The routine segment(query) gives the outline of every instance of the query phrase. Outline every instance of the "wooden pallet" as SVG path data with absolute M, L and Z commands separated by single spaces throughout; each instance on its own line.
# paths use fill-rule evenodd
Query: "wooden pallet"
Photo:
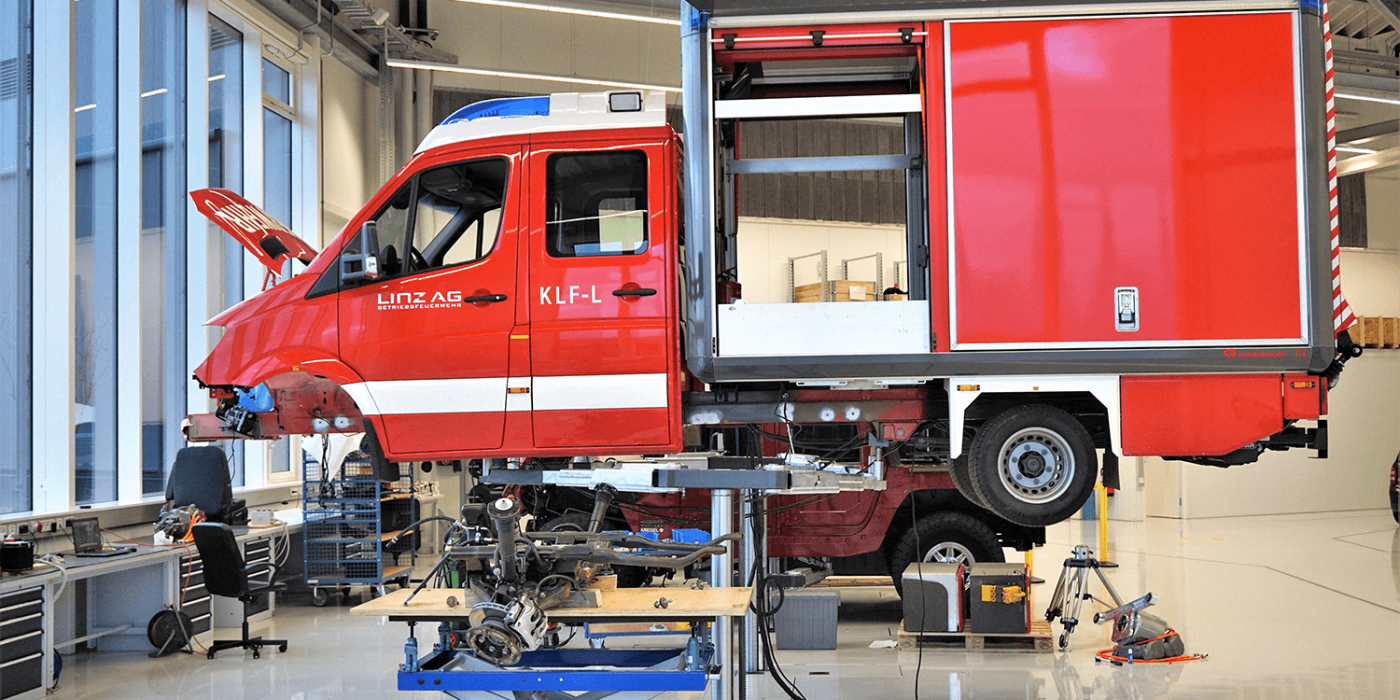
M 898 634 L 899 649 L 915 649 L 919 646 L 937 649 L 964 649 L 968 651 L 1007 651 L 1041 653 L 1051 653 L 1054 649 L 1053 635 L 1050 623 L 1044 620 L 1031 620 L 1029 634 L 990 634 L 966 632 L 947 633 L 941 632 L 905 632 L 902 622 Z
M 842 588 L 888 586 L 894 586 L 890 576 L 882 576 L 850 575 L 848 576 L 829 576 L 809 587 L 814 588 Z

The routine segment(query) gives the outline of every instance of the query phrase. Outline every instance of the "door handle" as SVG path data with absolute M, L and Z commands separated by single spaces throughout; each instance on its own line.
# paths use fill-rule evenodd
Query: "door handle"
M 612 291 L 612 295 L 618 297 L 647 297 L 655 295 L 658 292 L 654 289 L 648 288 L 635 288 L 631 289 L 620 289 Z
M 494 303 L 508 300 L 505 294 L 486 294 L 488 295 L 468 296 L 463 298 L 463 302 L 468 303 Z

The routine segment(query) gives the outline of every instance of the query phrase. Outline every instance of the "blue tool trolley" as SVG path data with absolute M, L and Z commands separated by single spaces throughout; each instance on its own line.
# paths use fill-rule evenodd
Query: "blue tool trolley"
M 303 496 L 305 583 L 311 588 L 313 605 L 324 606 L 333 590 L 348 596 L 351 585 L 367 585 L 382 596 L 386 582 L 396 581 L 406 587 L 412 571 L 417 541 L 416 535 L 392 546 L 387 543 L 398 530 L 393 521 L 403 520 L 401 527 L 417 518 L 411 467 L 384 488 L 374 474 L 370 460 L 358 451 L 347 457 L 338 473 L 325 473 L 319 461 L 303 455 Z

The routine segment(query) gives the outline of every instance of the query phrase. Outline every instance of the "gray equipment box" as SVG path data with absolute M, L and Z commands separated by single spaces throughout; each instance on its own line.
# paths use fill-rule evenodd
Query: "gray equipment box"
M 1017 563 L 979 563 L 971 566 L 970 581 L 971 616 L 970 625 L 972 633 L 1007 634 L 1026 634 L 1029 629 L 1029 579 L 1025 565 Z
M 960 632 L 963 626 L 963 581 L 964 565 L 952 563 L 916 562 L 909 565 L 902 575 L 902 595 L 905 632 Z
M 776 634 L 776 645 L 778 649 L 834 650 L 836 646 L 837 624 L 837 609 L 840 603 L 839 590 L 797 590 L 787 589 L 781 608 L 774 615 Z

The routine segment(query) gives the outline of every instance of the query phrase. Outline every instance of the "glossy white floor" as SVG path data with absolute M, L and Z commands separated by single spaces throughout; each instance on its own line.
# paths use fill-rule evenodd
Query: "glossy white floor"
M 1141 524 L 1114 523 L 1110 558 L 1122 565 L 1109 576 L 1125 598 L 1152 591 L 1163 600 L 1155 610 L 1183 634 L 1188 651 L 1209 653 L 1208 660 L 1172 666 L 1115 667 L 1094 662 L 1093 651 L 1106 645 L 1107 631 L 1088 623 L 1073 635 L 1070 652 L 1055 654 L 923 652 L 869 649 L 871 641 L 893 639 L 901 613 L 892 588 L 844 592 L 837 651 L 781 651 L 782 666 L 809 698 L 912 698 L 918 673 L 918 697 L 929 699 L 1006 698 L 1367 698 L 1400 699 L 1400 531 L 1387 511 L 1359 512 L 1183 521 L 1151 519 Z M 56 698 L 106 700 L 273 698 L 356 700 L 417 696 L 394 690 L 395 666 L 401 661 L 405 626 L 349 617 L 346 608 L 298 606 L 294 600 L 280 606 L 275 620 L 258 632 L 292 640 L 287 654 L 268 653 L 256 661 L 250 655 L 226 652 L 211 662 L 202 656 L 177 655 L 157 660 L 133 653 L 90 653 L 67 657 Z M 1074 521 L 1051 528 L 1048 545 L 1036 552 L 1036 573 L 1050 582 L 1036 587 L 1033 602 L 1043 612 L 1061 563 L 1074 543 L 1095 541 L 1092 525 Z M 783 698 L 771 681 L 755 677 L 750 697 Z

